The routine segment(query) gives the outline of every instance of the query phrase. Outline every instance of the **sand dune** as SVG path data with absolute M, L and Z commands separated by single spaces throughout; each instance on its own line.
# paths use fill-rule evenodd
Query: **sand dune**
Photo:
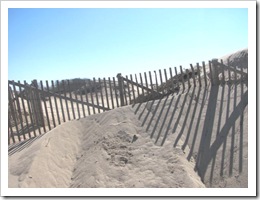
M 175 94 L 163 99 L 122 107 L 106 112 L 89 116 L 62 124 L 42 136 L 33 142 L 28 142 L 16 147 L 10 152 L 9 161 L 9 187 L 53 187 L 57 188 L 78 187 L 101 187 L 116 188 L 120 187 L 135 188 L 164 187 L 168 188 L 231 187 L 248 187 L 248 164 L 247 157 L 248 139 L 248 109 L 247 84 L 235 83 L 218 86 L 206 86 L 191 88 L 183 93 Z

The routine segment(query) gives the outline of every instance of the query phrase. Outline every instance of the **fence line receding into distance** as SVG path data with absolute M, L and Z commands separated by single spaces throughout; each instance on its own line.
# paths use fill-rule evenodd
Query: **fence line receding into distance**
M 47 82 L 44 86 L 42 81 L 38 82 L 35 80 L 28 84 L 25 80 L 22 84 L 21 82 L 8 81 L 8 142 L 9 145 L 35 137 L 51 130 L 60 124 L 68 121 L 85 117 L 94 114 L 105 112 L 115 108 L 161 98 L 177 93 L 184 92 L 191 87 L 197 87 L 206 86 L 210 84 L 217 86 L 223 84 L 232 84 L 238 81 L 245 81 L 247 84 L 247 71 L 224 65 L 222 61 L 218 62 L 215 58 L 206 66 L 204 61 L 202 64 L 190 65 L 190 69 L 184 69 L 180 65 L 178 74 L 176 67 L 172 68 L 145 73 L 141 73 L 123 77 L 119 72 L 116 77 L 105 79 L 77 79 Z M 233 78 L 231 74 L 239 74 L 241 79 Z M 228 76 L 226 78 L 224 72 L 227 72 Z

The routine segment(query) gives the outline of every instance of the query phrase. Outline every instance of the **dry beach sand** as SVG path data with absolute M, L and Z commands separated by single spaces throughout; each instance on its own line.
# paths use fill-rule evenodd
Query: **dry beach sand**
M 218 87 L 213 86 L 193 87 L 183 93 L 175 94 L 163 99 L 122 107 L 106 112 L 89 116 L 62 124 L 31 142 L 26 142 L 21 146 L 13 149 L 9 156 L 9 187 L 51 187 L 58 188 L 77 187 L 142 188 L 156 187 L 161 188 L 179 188 L 228 187 L 248 187 L 248 143 L 247 139 L 248 133 L 248 108 L 247 85 L 238 83 L 222 85 Z M 233 60 L 246 56 L 242 53 L 248 50 L 239 51 L 237 56 L 225 56 L 225 59 L 229 58 Z

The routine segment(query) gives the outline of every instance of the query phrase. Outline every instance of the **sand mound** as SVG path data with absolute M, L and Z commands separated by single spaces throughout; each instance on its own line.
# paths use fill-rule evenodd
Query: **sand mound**
M 26 149 L 11 156 L 9 160 L 9 169 L 11 177 L 9 179 L 9 187 L 205 187 L 200 178 L 194 171 L 194 162 L 188 162 L 183 151 L 179 146 L 173 149 L 171 143 L 167 143 L 162 147 L 155 145 L 148 135 L 144 132 L 136 116 L 132 107 L 128 107 L 116 109 L 105 113 L 91 116 L 77 121 L 73 121 L 60 126 L 50 132 Z

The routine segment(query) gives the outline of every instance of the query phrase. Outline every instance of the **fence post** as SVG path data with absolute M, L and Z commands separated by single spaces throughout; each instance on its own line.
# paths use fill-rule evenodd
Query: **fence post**
M 218 74 L 219 76 L 218 67 L 218 59 L 212 59 L 212 77 L 213 81 L 212 85 L 218 85 L 219 83 L 219 79 Z
M 124 99 L 123 86 L 123 82 L 122 78 L 121 73 L 118 73 L 117 76 L 118 80 L 118 84 L 119 88 L 120 98 L 121 106 L 124 106 Z

